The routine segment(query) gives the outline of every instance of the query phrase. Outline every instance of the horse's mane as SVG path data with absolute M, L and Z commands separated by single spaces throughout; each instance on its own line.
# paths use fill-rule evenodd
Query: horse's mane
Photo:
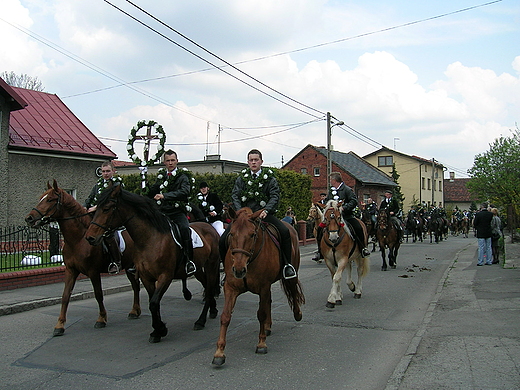
M 249 208 L 245 207 L 239 210 L 238 210 L 236 214 L 236 218 L 232 225 L 232 227 L 238 231 L 243 231 L 246 227 L 247 223 L 249 220 L 248 216 L 252 215 L 252 210 Z
M 147 221 L 156 230 L 161 233 L 166 233 L 170 232 L 170 226 L 168 217 L 160 212 L 155 201 L 151 199 L 131 192 L 123 189 L 120 190 L 119 200 L 133 208 L 136 215 L 140 218 Z M 112 191 L 108 190 L 101 193 L 98 199 L 98 207 L 102 207 L 109 200 Z
M 68 210 L 69 214 L 73 217 L 78 217 L 77 220 L 83 224 L 86 228 L 90 224 L 91 218 L 87 215 L 85 210 L 83 206 L 71 195 L 67 192 L 61 188 L 58 188 L 59 194 L 61 197 L 63 206 Z M 49 193 L 56 190 L 52 188 L 45 193 Z

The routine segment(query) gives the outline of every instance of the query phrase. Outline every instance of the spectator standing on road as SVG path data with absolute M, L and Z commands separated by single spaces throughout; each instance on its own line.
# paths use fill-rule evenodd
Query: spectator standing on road
M 478 261 L 477 266 L 488 265 L 492 265 L 492 233 L 491 222 L 494 214 L 488 210 L 488 205 L 485 201 L 481 206 L 481 210 L 476 215 L 474 219 L 473 225 L 476 230 L 476 234 L 478 241 Z
M 498 215 L 498 211 L 496 208 L 492 208 L 491 211 L 493 215 L 491 222 L 492 234 L 492 253 L 493 259 L 492 264 L 499 264 L 499 239 L 503 236 L 502 229 L 502 224 L 499 216 Z

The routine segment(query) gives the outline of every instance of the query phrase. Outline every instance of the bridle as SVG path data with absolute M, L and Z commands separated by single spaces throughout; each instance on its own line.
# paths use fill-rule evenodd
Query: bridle
M 34 207 L 33 206 L 32 210 L 37 212 L 38 213 L 40 217 L 33 222 L 35 223 L 39 221 L 40 221 L 42 225 L 44 225 L 56 220 L 54 216 L 58 211 L 58 206 L 62 206 L 62 202 L 61 193 L 57 192 L 57 196 L 55 205 L 49 210 L 44 214 L 38 209 Z M 50 215 L 46 215 L 53 210 L 54 210 L 52 214 Z
M 253 235 L 253 241 L 250 250 L 246 250 L 241 248 L 231 248 L 231 255 L 238 253 L 242 254 L 248 257 L 246 265 L 248 265 L 257 258 L 261 251 L 265 243 L 266 232 L 266 228 L 264 224 L 260 221 L 254 221 L 250 219 L 248 220 L 255 225 L 255 229 Z M 263 230 L 261 245 L 256 252 L 255 249 L 259 234 L 258 235 L 259 228 Z M 230 231 L 228 237 L 230 243 L 233 235 L 233 234 Z
M 103 225 L 98 223 L 93 220 L 89 223 L 92 225 L 96 226 L 100 228 L 104 231 L 103 236 L 109 236 L 115 231 L 120 229 L 128 223 L 135 215 L 133 215 L 127 218 L 120 226 L 111 228 L 107 226 L 106 226 L 107 225 L 110 225 L 110 221 L 115 217 L 114 213 L 118 212 L 119 214 L 119 208 L 118 210 L 117 204 L 118 202 L 116 197 L 115 199 L 111 199 L 111 201 L 115 204 L 112 208 L 110 213 L 109 218 L 108 217 L 105 225 Z

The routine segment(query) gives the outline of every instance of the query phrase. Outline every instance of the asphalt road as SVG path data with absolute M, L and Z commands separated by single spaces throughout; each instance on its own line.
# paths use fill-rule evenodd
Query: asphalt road
M 311 260 L 313 245 L 302 247 L 302 266 L 299 272 L 306 298 L 302 322 L 295 322 L 286 300 L 278 284 L 273 285 L 273 333 L 267 340 L 268 354 L 255 355 L 258 331 L 257 313 L 258 297 L 248 293 L 239 297 L 230 326 L 226 351 L 227 359 L 223 367 L 214 367 L 211 363 L 219 330 L 219 319 L 208 319 L 205 330 L 193 331 L 192 327 L 202 308 L 200 285 L 194 279 L 188 282 L 194 296 L 190 302 L 182 298 L 180 283 L 173 283 L 161 303 L 163 318 L 170 332 L 158 345 L 147 342 L 151 327 L 146 294 L 142 292 L 143 314 L 139 320 L 128 320 L 126 316 L 131 304 L 131 291 L 105 296 L 109 323 L 105 329 L 95 329 L 93 325 L 97 316 L 97 306 L 94 299 L 72 302 L 69 309 L 67 328 L 64 336 L 52 338 L 52 331 L 60 306 L 45 307 L 0 318 L 1 351 L 0 364 L 0 389 L 91 389 L 103 387 L 114 389 L 202 389 L 206 388 L 255 389 L 384 389 L 423 322 L 445 272 L 458 253 L 474 239 L 451 238 L 439 244 L 419 243 L 404 243 L 399 254 L 397 269 L 382 272 L 380 254 L 376 252 L 371 255 L 371 271 L 364 281 L 362 299 L 355 300 L 343 281 L 344 302 L 332 310 L 325 307 L 331 284 L 329 271 L 324 264 L 318 264 Z M 223 297 L 218 302 L 219 311 L 223 305 Z

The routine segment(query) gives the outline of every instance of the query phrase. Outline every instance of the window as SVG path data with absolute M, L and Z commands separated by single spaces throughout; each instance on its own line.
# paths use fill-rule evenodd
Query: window
M 438 186 L 440 192 L 441 190 L 442 192 L 442 181 L 439 181 L 439 188 Z
M 422 181 L 422 189 L 424 190 L 426 188 L 425 185 L 425 179 L 423 176 Z
M 378 166 L 392 166 L 393 164 L 393 156 L 379 156 L 378 159 Z
M 320 175 L 320 168 L 318 167 L 314 167 L 313 170 L 314 171 L 314 175 L 315 177 L 319 177 Z
M 307 174 L 307 168 L 301 168 L 301 173 L 305 175 Z
M 431 180 L 429 177 L 427 180 L 427 189 L 430 190 L 431 188 Z
M 76 191 L 77 193 L 76 189 L 64 189 L 64 191 L 70 195 L 75 199 L 76 199 Z

